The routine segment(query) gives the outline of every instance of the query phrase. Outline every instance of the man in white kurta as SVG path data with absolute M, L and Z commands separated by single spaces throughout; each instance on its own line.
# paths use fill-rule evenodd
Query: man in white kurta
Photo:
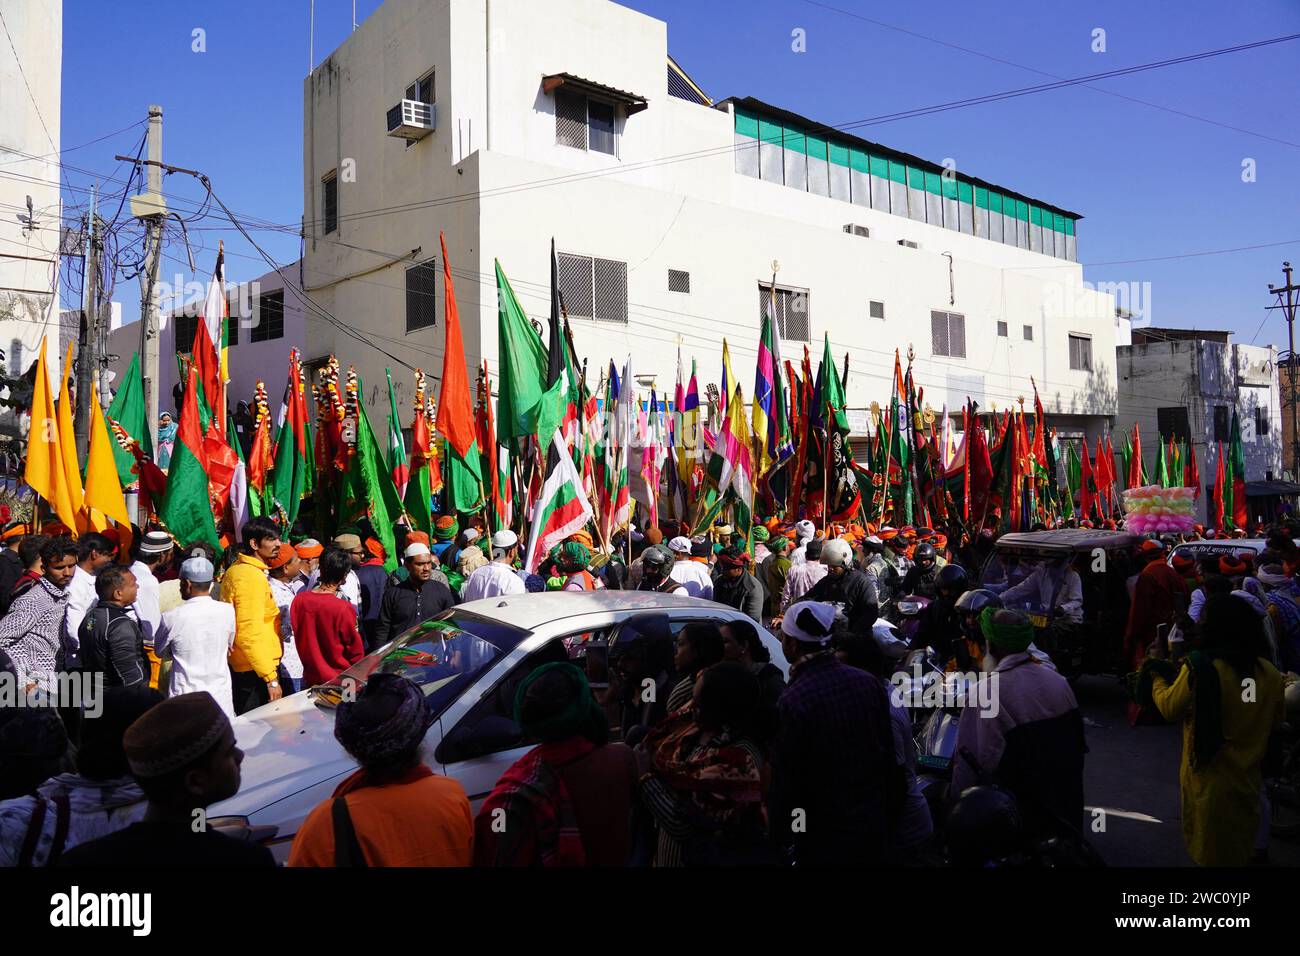
M 518 536 L 507 528 L 493 535 L 491 541 L 493 561 L 473 571 L 463 585 L 461 599 L 465 602 L 504 595 L 526 593 L 526 586 L 513 569 L 513 564 L 518 552 Z
M 235 639 L 235 610 L 231 604 L 213 600 L 210 593 L 214 567 L 206 558 L 196 557 L 184 561 L 180 570 L 183 604 L 163 615 L 155 645 L 155 652 L 160 659 L 172 661 L 168 691 L 170 696 L 199 691 L 209 691 L 230 719 L 235 716 L 228 656 Z
M 669 548 L 673 553 L 676 560 L 670 571 L 669 576 L 683 586 L 689 596 L 709 600 L 713 600 L 713 582 L 706 565 L 690 560 L 691 541 L 683 536 L 676 536 L 669 543 Z

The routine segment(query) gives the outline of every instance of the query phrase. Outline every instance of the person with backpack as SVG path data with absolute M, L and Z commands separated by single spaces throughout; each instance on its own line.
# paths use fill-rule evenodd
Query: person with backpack
M 469 801 L 461 784 L 452 777 L 434 773 L 422 758 L 424 737 L 436 719 L 418 685 L 398 674 L 375 673 L 365 682 L 354 702 L 342 701 L 336 711 L 334 736 L 361 768 L 340 783 L 331 796 L 313 809 L 294 838 L 287 864 L 292 867 L 469 866 L 472 860 L 473 824 Z

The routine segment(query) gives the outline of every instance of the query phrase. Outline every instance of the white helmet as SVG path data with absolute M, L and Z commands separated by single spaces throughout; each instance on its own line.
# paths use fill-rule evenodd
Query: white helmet
M 834 539 L 825 543 L 822 548 L 821 563 L 829 567 L 849 567 L 852 562 L 853 554 L 852 549 L 848 542 L 842 539 Z

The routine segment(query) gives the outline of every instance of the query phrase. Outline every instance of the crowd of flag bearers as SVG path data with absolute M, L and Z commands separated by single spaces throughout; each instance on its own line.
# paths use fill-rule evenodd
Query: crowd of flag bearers
M 483 810 L 504 813 L 507 834 L 473 817 L 460 785 L 429 770 L 419 749 L 430 723 L 419 688 L 399 676 L 371 677 L 359 698 L 338 705 L 335 735 L 360 767 L 308 818 L 290 854 L 290 865 L 514 865 L 888 862 L 933 859 L 939 837 L 915 791 L 915 766 L 867 639 L 891 589 L 948 596 L 949 623 L 975 558 L 1003 531 L 1124 526 L 1122 487 L 1200 485 L 1194 452 L 1161 438 L 1154 482 L 1148 482 L 1137 426 L 1115 455 L 1110 434 L 1079 446 L 1056 439 L 1037 394 L 1000 412 L 934 413 L 897 352 L 888 407 L 874 409 L 864 462 L 849 452 L 848 357 L 837 367 L 828 337 L 815 374 L 807 348 L 798 367 L 783 358 L 771 308 L 761 322 L 753 393 L 747 397 L 724 341 L 720 392 L 702 404 L 696 363 L 679 364 L 672 402 L 637 394 L 631 356 L 594 372 L 577 356 L 552 263 L 552 305 L 545 339 L 522 309 L 498 263 L 500 365 L 494 384 L 485 363 L 471 383 L 444 241 L 445 349 L 437 397 L 417 368 L 409 420 L 402 417 L 390 373 L 386 449 L 368 419 L 357 374 L 330 356 L 312 382 L 294 349 L 275 420 L 263 382 L 238 417 L 229 413 L 223 263 L 220 257 L 191 355 L 182 357 L 179 414 L 150 435 L 137 360 L 107 410 L 89 395 L 90 439 L 84 470 L 74 450 L 68 356 L 56 402 L 40 350 L 26 472 L 31 516 L 8 522 L 0 558 L 0 665 L 24 694 L 53 695 L 69 671 L 103 676 L 110 723 L 92 723 L 77 707 L 1 709 L 0 851 L 15 863 L 101 862 L 127 850 L 162 863 L 184 850 L 219 863 L 269 864 L 264 850 L 184 837 L 181 812 L 229 797 L 240 783 L 230 719 L 305 688 L 328 683 L 410 629 L 464 602 L 542 591 L 643 590 L 713 601 L 741 612 L 742 620 L 645 635 L 634 671 L 665 691 L 651 704 L 592 689 L 573 663 L 538 667 L 515 694 L 515 719 L 536 747 L 501 779 Z M 1255 656 L 1225 636 L 1238 622 L 1214 573 L 1166 565 L 1159 540 L 1144 555 L 1128 626 L 1132 667 L 1143 676 L 1132 711 L 1191 725 L 1183 786 L 1197 861 L 1239 860 L 1243 829 L 1260 817 L 1242 805 L 1242 781 L 1259 791 L 1256 710 L 1210 717 L 1179 670 L 1146 663 L 1161 623 L 1197 627 L 1190 576 L 1216 629 L 1188 666 L 1206 682 L 1259 667 L 1272 707 L 1281 701 L 1279 669 L 1300 668 L 1300 556 L 1278 536 L 1277 568 L 1221 569 L 1259 607 L 1273 644 Z M 1037 719 L 1073 728 L 1078 706 L 1063 678 L 1024 639 L 1024 620 L 992 616 L 972 635 L 994 667 L 1032 667 Z M 1236 415 L 1229 449 L 1219 451 L 1208 536 L 1242 537 L 1248 525 Z M 832 823 L 808 836 L 777 833 L 770 821 L 811 806 Z M 792 667 L 787 681 L 758 638 L 760 625 L 778 632 Z M 936 636 L 939 646 L 964 646 L 957 631 Z M 1063 780 L 1064 793 L 1081 793 L 1081 776 Z M 1232 775 L 1211 764 L 1231 750 Z

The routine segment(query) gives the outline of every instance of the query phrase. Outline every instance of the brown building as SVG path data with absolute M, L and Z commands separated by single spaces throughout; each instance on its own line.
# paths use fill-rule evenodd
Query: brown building
M 1291 473 L 1292 480 L 1296 480 L 1300 473 L 1295 457 L 1296 452 L 1295 445 L 1297 407 L 1292 398 L 1293 377 L 1296 373 L 1296 361 L 1293 356 L 1278 360 L 1279 390 L 1280 394 L 1282 445 L 1282 469 Z M 1294 382 L 1296 388 L 1300 389 L 1300 379 Z

